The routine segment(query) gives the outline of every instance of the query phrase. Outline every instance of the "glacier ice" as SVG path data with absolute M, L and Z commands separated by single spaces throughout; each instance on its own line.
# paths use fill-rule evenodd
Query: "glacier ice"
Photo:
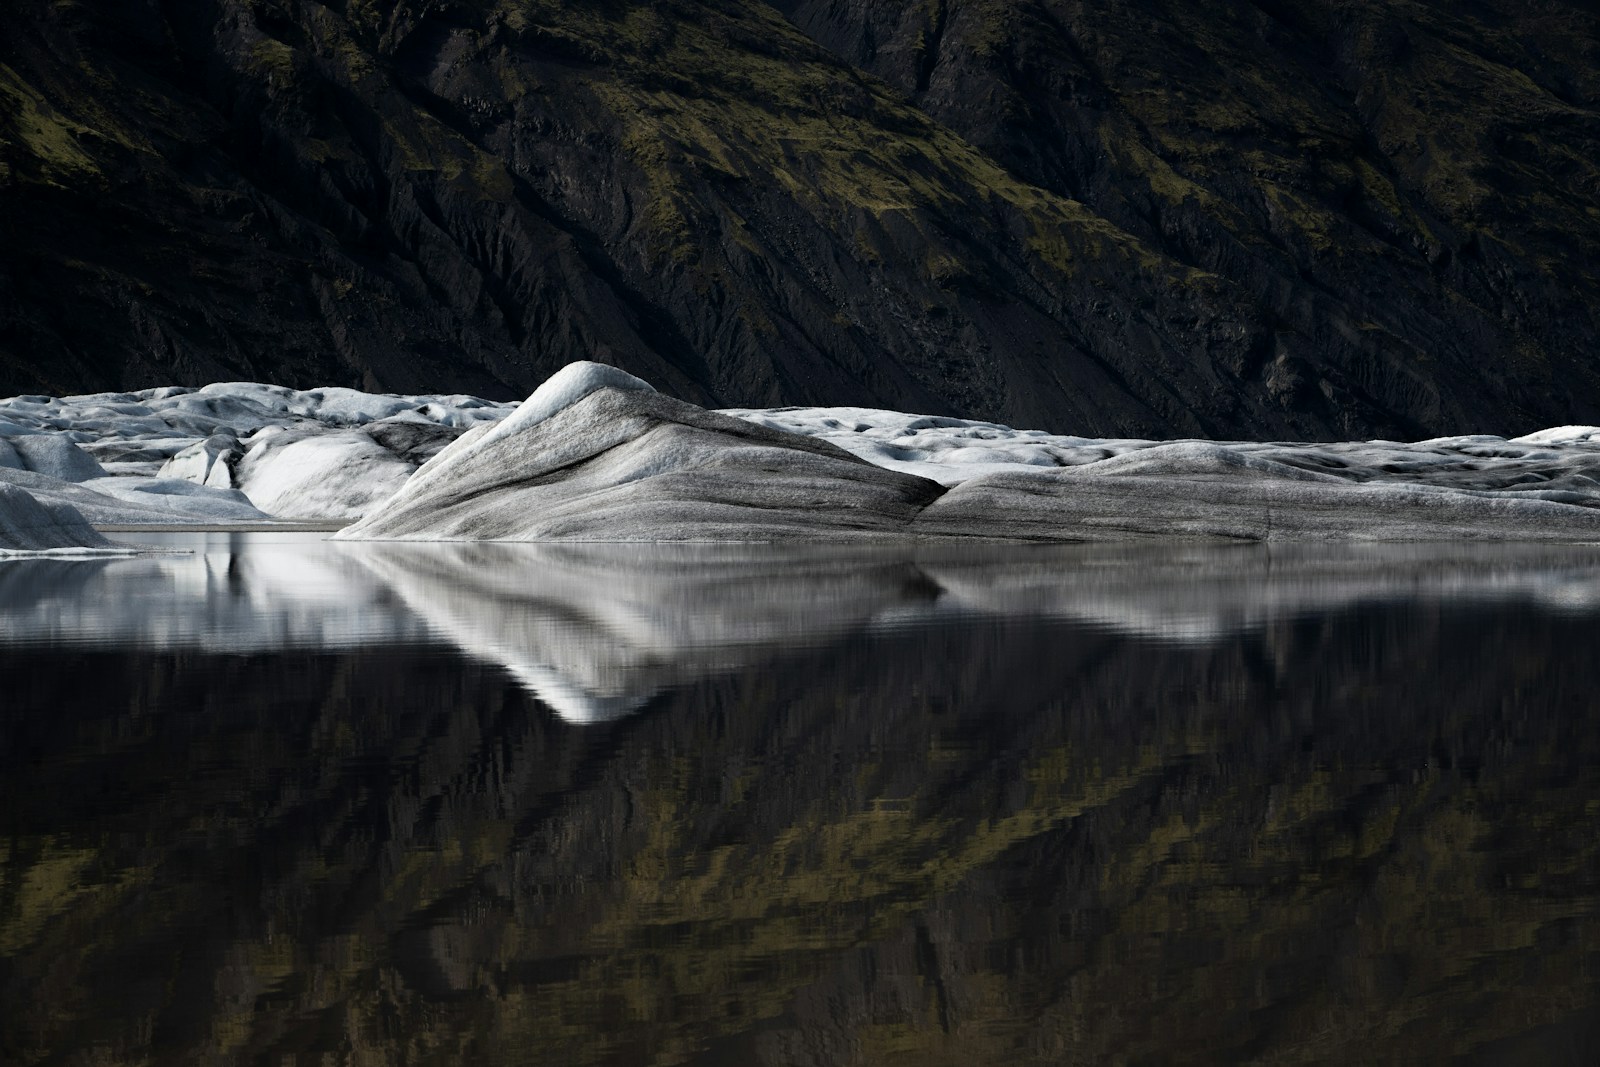
M 42 502 L 23 489 L 0 481 L 0 555 L 48 552 L 74 552 L 84 550 L 115 550 L 114 546 L 92 527 L 85 517 L 69 504 Z
M 199 388 L 173 387 L 66 397 L 22 396 L 0 401 L 0 477 L 42 498 L 71 503 L 101 525 L 244 524 L 289 519 L 338 522 L 352 519 L 395 492 L 423 462 L 473 426 L 497 424 L 514 408 L 463 395 L 390 396 L 340 388 L 304 390 L 252 383 L 218 383 Z M 44 475 L 54 480 L 44 483 L 15 475 Z M 67 481 L 83 491 L 65 491 Z
M 302 390 L 251 382 L 55 398 L 29 395 L 0 401 L 0 479 L 50 504 L 70 503 L 96 524 L 244 524 L 290 518 L 337 524 L 364 518 L 347 536 L 494 539 L 670 539 L 987 538 L 1120 540 L 1176 536 L 1252 540 L 1600 539 L 1600 428 L 1575 424 L 1509 438 L 1475 435 L 1410 442 L 1220 442 L 1083 438 L 972 420 L 852 407 L 706 410 L 662 396 L 640 378 L 598 363 L 577 363 L 558 371 L 520 406 L 453 394 L 390 396 L 340 388 Z
M 1359 442 L 1336 444 L 1116 441 L 1063 437 L 970 421 L 857 409 L 710 412 L 627 383 L 621 389 L 587 364 L 565 370 L 501 425 L 463 437 L 422 467 L 398 494 L 337 535 L 345 539 L 571 541 L 920 539 L 1113 540 L 1178 537 L 1232 540 L 1600 540 L 1600 446 L 1567 430 L 1559 443 L 1470 436 L 1417 443 Z

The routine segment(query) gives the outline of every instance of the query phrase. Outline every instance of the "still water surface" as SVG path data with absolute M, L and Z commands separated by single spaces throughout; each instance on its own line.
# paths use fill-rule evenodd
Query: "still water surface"
M 1077 548 L 846 552 L 733 548 L 334 545 L 307 535 L 152 536 L 174 552 L 125 560 L 0 562 L 0 1063 L 917 1064 L 1453 1062 L 1591 1064 L 1600 1046 L 1600 550 L 1589 548 Z

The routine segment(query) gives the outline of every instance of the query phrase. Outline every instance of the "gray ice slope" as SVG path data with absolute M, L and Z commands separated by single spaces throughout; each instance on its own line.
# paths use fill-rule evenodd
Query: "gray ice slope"
M 344 539 L 400 540 L 609 541 L 729 541 L 899 537 L 922 508 L 944 491 L 935 482 L 869 465 L 827 442 L 771 429 L 662 396 L 638 379 L 610 367 L 585 363 L 564 367 L 503 423 L 468 433 L 421 468 L 395 497 L 337 536 Z
M 42 503 L 24 490 L 10 484 L 0 483 L 0 554 L 86 549 L 112 549 L 111 543 L 98 533 L 81 514 L 69 505 Z
M 24 490 L 41 503 L 49 506 L 70 505 L 86 519 L 96 525 L 158 525 L 196 523 L 260 523 L 271 519 L 235 490 L 220 490 L 175 480 L 133 476 L 107 477 L 73 483 L 30 471 L 0 468 L 0 482 Z
M 1176 537 L 1237 540 L 1330 541 L 1437 541 L 1471 539 L 1537 541 L 1600 541 L 1600 494 L 1581 495 L 1564 490 L 1480 490 L 1401 482 L 1356 482 L 1204 442 L 1181 442 L 1076 467 L 1048 469 L 1023 467 L 981 475 L 958 484 L 916 518 L 915 529 L 927 535 L 962 536 L 984 531 L 1031 540 L 1121 541 Z
M 101 501 L 96 522 L 224 523 L 258 522 L 269 518 L 352 519 L 395 492 L 419 466 L 470 426 L 502 419 L 513 407 L 459 395 L 391 396 L 334 388 L 305 391 L 252 383 L 219 383 L 196 389 L 172 387 L 68 397 L 23 396 L 0 400 L 0 468 L 47 474 L 140 507 L 137 514 L 108 515 L 117 505 Z
M 983 538 L 1040 541 L 1113 541 L 1176 537 L 1234 540 L 1600 540 L 1600 494 L 1583 491 L 1582 475 L 1558 488 L 1473 489 L 1408 481 L 1357 480 L 1268 452 L 1205 442 L 1150 443 L 1078 465 L 986 464 L 951 487 L 865 462 L 822 439 L 705 410 L 664 397 L 633 376 L 596 364 L 572 364 L 551 379 L 511 416 L 491 427 L 467 433 L 420 469 L 396 496 L 338 535 L 347 539 L 398 540 L 614 541 L 913 539 Z

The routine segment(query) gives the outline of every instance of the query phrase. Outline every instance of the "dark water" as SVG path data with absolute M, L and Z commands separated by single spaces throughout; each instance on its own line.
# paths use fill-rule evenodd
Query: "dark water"
M 1600 1045 L 1600 549 L 1028 550 L 910 555 L 740 550 L 332 547 L 307 538 L 212 537 L 195 553 L 114 562 L 0 562 L 0 1062 L 7 1064 L 892 1064 L 1449 1062 L 1591 1064 Z

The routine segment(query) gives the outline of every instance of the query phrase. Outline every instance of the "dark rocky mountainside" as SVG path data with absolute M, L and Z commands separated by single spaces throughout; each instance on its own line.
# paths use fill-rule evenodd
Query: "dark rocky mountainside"
M 1600 295 L 1600 19 L 1578 3 L 1380 3 L 1357 0 L 1207 4 L 1046 0 L 600 2 L 155 0 L 117 4 L 10 0 L 0 54 L 0 393 L 77 391 L 235 378 L 515 397 L 573 358 L 614 362 L 700 404 L 854 403 L 963 414 L 1086 434 L 1302 437 L 1528 431 L 1543 425 L 1600 421 L 1600 372 L 1593 355 Z
M 1082 203 L 1163 254 L 1236 285 L 1274 332 L 1264 363 L 1252 365 L 1276 400 L 1353 430 L 1370 404 L 1424 429 L 1502 426 L 1527 418 L 1594 420 L 1600 219 L 1600 16 L 1592 5 L 1565 2 L 1270 0 L 1195 5 L 1172 0 L 935 0 L 925 5 L 778 0 L 798 24 L 845 57 L 886 81 L 1024 180 Z

